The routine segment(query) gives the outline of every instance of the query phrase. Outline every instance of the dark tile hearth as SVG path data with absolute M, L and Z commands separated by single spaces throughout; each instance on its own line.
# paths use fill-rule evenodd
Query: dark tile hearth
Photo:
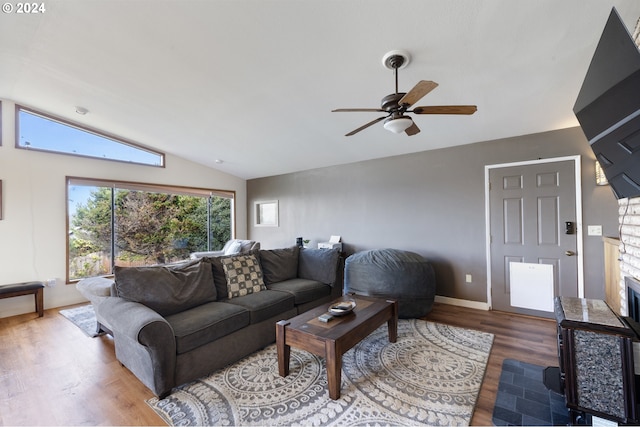
M 565 406 L 564 396 L 547 389 L 543 382 L 545 368 L 535 365 L 510 359 L 504 359 L 492 420 L 495 426 L 566 425 L 570 423 L 569 413 Z

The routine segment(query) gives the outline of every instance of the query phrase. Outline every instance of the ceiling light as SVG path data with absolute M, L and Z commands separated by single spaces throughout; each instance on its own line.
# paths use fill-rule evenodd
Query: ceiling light
M 77 105 L 75 110 L 77 114 L 82 115 L 86 115 L 88 113 L 88 109 L 84 107 L 78 106 Z
M 412 119 L 408 117 L 399 117 L 397 118 L 390 118 L 385 121 L 383 126 L 387 130 L 397 134 L 402 132 L 409 128 L 413 123 Z

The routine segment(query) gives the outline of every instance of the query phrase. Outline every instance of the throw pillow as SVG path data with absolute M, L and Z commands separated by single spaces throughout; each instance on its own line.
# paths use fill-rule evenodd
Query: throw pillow
M 228 299 L 228 291 L 225 271 L 222 264 L 222 259 L 237 256 L 235 255 L 231 255 L 229 256 L 223 256 L 205 257 L 201 260 L 210 264 L 212 271 L 214 283 L 217 295 L 217 300 L 220 301 Z M 242 255 L 254 255 L 259 261 L 259 250 L 255 250 Z
M 259 263 L 255 255 L 239 255 L 229 257 L 221 258 L 222 265 L 224 269 L 226 278 L 228 294 L 229 299 L 250 294 L 259 292 L 266 289 L 263 279 L 262 271 Z
M 241 251 L 242 245 L 240 241 L 236 240 L 234 240 L 225 251 L 223 255 L 232 255 L 237 254 Z
M 305 248 L 300 251 L 298 271 L 298 277 L 306 279 L 315 280 L 327 284 L 333 285 L 336 280 L 336 275 L 340 253 L 338 249 L 313 249 Z
M 184 264 L 171 266 L 137 267 L 115 267 L 115 285 L 117 296 L 127 300 L 141 303 L 152 309 L 161 315 L 166 316 L 177 313 L 202 304 L 216 300 L 216 289 L 213 281 L 212 270 L 209 264 L 198 260 Z
M 298 277 L 298 263 L 300 248 L 294 245 L 293 247 L 281 249 L 261 250 L 260 255 L 261 264 L 264 276 L 264 281 L 266 285 L 280 282 Z

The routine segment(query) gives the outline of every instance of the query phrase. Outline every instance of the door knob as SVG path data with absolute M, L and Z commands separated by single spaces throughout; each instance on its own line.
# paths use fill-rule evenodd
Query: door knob
M 570 250 L 566 250 L 568 251 L 565 251 L 565 255 L 568 256 L 574 256 L 575 254 L 576 253 Z

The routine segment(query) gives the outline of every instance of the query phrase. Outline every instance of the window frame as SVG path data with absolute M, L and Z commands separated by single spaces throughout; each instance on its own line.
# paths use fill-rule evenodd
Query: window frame
M 231 239 L 234 239 L 236 235 L 236 191 L 232 190 L 212 189 L 163 184 L 157 184 L 128 181 L 105 179 L 92 178 L 72 176 L 65 176 L 65 206 L 66 252 L 66 284 L 74 284 L 84 278 L 70 279 L 69 269 L 70 261 L 70 225 L 69 196 L 69 187 L 73 185 L 82 185 L 96 187 L 105 187 L 115 189 L 164 193 L 200 197 L 208 197 L 215 196 L 227 198 L 231 200 L 231 214 L 230 223 Z M 94 277 L 113 277 L 113 273 L 103 275 Z
M 166 168 L 166 154 L 146 146 L 128 140 L 103 131 L 98 130 L 81 124 L 30 108 L 16 103 L 15 108 L 15 148 L 30 151 L 34 151 L 92 159 L 128 164 L 162 168 Z M 156 155 L 160 157 L 160 164 L 158 165 L 148 163 L 122 160 L 105 157 L 59 151 L 34 147 L 25 147 L 20 145 L 20 112 L 22 111 L 44 119 L 84 132 L 94 135 L 101 138 L 110 140 L 116 143 L 120 144 Z

